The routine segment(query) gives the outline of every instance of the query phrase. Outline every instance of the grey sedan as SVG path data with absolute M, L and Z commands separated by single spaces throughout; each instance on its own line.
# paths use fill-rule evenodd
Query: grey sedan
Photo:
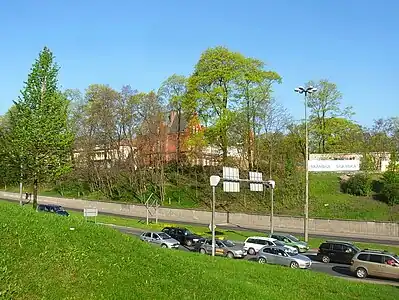
M 246 250 L 244 250 L 242 246 L 237 245 L 232 242 L 228 240 L 223 240 L 215 239 L 215 255 L 221 256 L 225 256 L 229 258 L 244 258 L 247 254 Z M 212 239 L 206 239 L 203 243 L 197 246 L 197 251 L 198 251 L 203 254 L 211 254 L 212 252 Z
M 266 246 L 261 249 L 258 253 L 257 258 L 258 262 L 262 264 L 266 263 L 275 264 L 286 266 L 293 268 L 300 268 L 305 269 L 310 268 L 312 263 L 310 259 L 306 256 L 299 254 L 288 252 L 284 247 L 280 246 Z
M 167 234 L 163 232 L 144 232 L 140 237 L 141 240 L 144 241 L 160 245 L 163 248 L 171 248 L 175 249 L 179 248 L 180 243 Z

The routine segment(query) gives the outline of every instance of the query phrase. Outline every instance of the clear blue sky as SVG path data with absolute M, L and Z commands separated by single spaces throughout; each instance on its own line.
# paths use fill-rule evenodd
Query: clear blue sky
M 162 81 L 173 73 L 189 75 L 202 52 L 209 47 L 222 45 L 246 55 L 262 59 L 269 67 L 282 75 L 284 83 L 276 88 L 276 96 L 298 120 L 303 114 L 302 98 L 293 92 L 294 87 L 311 79 L 316 80 L 324 78 L 336 83 L 344 95 L 344 104 L 353 106 L 356 113 L 355 120 L 366 125 L 371 124 L 373 119 L 381 117 L 399 116 L 398 77 L 399 63 L 399 1 L 345 0 L 302 1 L 286 0 L 273 1 L 203 0 L 199 1 L 155 0 L 138 1 L 70 0 L 15 0 L 2 2 L 0 9 L 0 114 L 4 113 L 17 97 L 31 65 L 45 44 L 54 52 L 61 68 L 60 83 L 63 88 L 78 88 L 83 90 L 91 83 L 105 83 L 119 90 L 125 83 L 142 91 L 157 89 Z

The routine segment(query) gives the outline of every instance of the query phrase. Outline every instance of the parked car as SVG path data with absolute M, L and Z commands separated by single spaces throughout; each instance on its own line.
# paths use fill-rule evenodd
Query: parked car
M 257 257 L 257 261 L 262 264 L 268 263 L 272 264 L 276 264 L 286 266 L 293 268 L 299 268 L 306 269 L 311 267 L 312 263 L 311 259 L 306 256 L 302 255 L 298 253 L 296 254 L 287 252 L 285 248 L 281 246 L 265 246 L 258 252 Z
M 301 241 L 297 238 L 294 236 L 290 234 L 276 233 L 277 234 L 273 234 L 269 237 L 271 237 L 278 240 L 282 242 L 286 245 L 296 248 L 299 253 L 307 252 L 309 249 L 309 247 L 307 243 L 303 241 Z
M 330 261 L 338 263 L 346 264 L 350 264 L 352 259 L 356 253 L 357 253 L 361 250 L 353 244 L 349 242 L 341 241 L 326 241 L 320 245 L 318 251 L 317 256 L 321 261 L 325 263 L 329 263 Z
M 225 256 L 229 258 L 243 258 L 246 256 L 247 252 L 240 246 L 228 240 L 223 240 L 215 239 L 215 255 L 224 256 Z M 212 239 L 205 239 L 202 243 L 197 245 L 196 250 L 201 253 L 204 254 L 212 254 Z
M 386 278 L 398 280 L 399 278 L 399 256 L 389 252 L 385 251 L 375 250 L 370 250 L 366 249 L 359 252 L 354 256 L 352 260 L 350 269 L 357 277 L 362 279 L 368 276 L 384 277 Z
M 204 240 L 204 238 L 198 235 L 191 233 L 188 229 L 184 228 L 172 227 L 166 227 L 162 229 L 162 232 L 166 233 L 175 239 L 180 242 L 180 244 L 188 246 L 192 246 L 200 241 Z
M 180 243 L 178 241 L 167 234 L 163 232 L 145 232 L 141 234 L 140 238 L 141 240 L 159 245 L 163 248 L 171 248 L 175 249 L 179 248 Z
M 62 206 L 49 204 L 39 204 L 37 207 L 37 211 L 41 211 L 54 213 L 63 216 L 69 216 L 69 214 Z
M 280 246 L 285 247 L 288 252 L 297 253 L 298 253 L 297 249 L 291 246 L 286 245 L 282 242 L 276 239 L 268 237 L 264 237 L 254 236 L 253 237 L 249 237 L 245 240 L 244 244 L 244 248 L 248 253 L 250 255 L 254 255 L 259 252 L 260 249 L 265 246 Z

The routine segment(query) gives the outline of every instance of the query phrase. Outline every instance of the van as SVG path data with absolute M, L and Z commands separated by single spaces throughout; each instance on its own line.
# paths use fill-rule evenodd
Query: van
M 244 244 L 244 248 L 248 253 L 250 255 L 254 255 L 259 252 L 260 249 L 266 246 L 282 246 L 289 252 L 294 253 L 298 253 L 297 249 L 293 247 L 284 244 L 276 239 L 268 237 L 264 237 L 252 236 L 254 237 L 249 237 L 245 240 Z

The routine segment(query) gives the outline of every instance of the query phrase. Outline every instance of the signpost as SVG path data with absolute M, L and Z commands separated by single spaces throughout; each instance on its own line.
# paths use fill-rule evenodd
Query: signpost
M 90 217 L 94 217 L 95 219 L 95 224 L 96 222 L 96 218 L 98 214 L 98 209 L 96 208 L 84 208 L 84 216 L 87 222 L 87 218 Z
M 249 182 L 249 186 L 251 191 L 262 192 L 265 185 L 267 188 L 271 188 L 271 210 L 270 223 L 271 233 L 273 233 L 274 225 L 273 227 L 274 196 L 274 192 L 275 182 L 272 180 L 263 181 L 262 177 L 262 173 L 258 172 L 249 172 L 249 179 L 239 179 L 239 168 L 223 167 L 223 188 L 224 192 L 240 192 L 240 182 Z M 212 187 L 212 213 L 211 222 L 210 226 L 212 230 L 212 256 L 216 255 L 215 254 L 215 203 L 216 201 L 215 190 L 221 178 L 214 175 L 210 177 L 210 184 Z

